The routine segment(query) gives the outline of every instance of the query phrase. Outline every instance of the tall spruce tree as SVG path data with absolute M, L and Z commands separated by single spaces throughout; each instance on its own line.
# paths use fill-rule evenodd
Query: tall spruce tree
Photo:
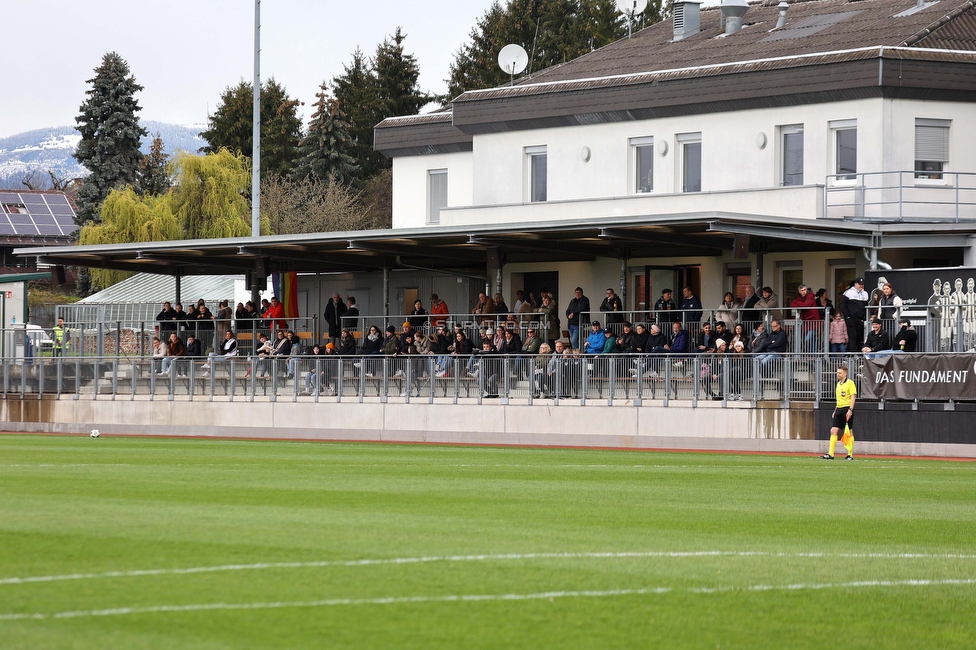
M 298 156 L 298 144 L 302 136 L 302 124 L 297 112 L 301 102 L 288 96 L 286 90 L 273 77 L 261 85 L 261 169 L 281 175 L 288 175 Z M 214 113 L 208 119 L 208 128 L 200 134 L 209 144 L 199 150 L 205 153 L 216 153 L 222 148 L 251 158 L 253 147 L 253 84 L 242 81 L 235 86 L 226 88 Z
M 377 93 L 383 118 L 393 116 L 415 115 L 430 100 L 430 96 L 419 89 L 418 80 L 420 72 L 415 56 L 406 53 L 403 44 L 406 36 L 398 26 L 392 38 L 388 38 L 378 46 L 373 65 L 377 82 Z
M 337 101 L 328 95 L 328 85 L 323 81 L 316 96 L 315 111 L 311 117 L 307 134 L 299 145 L 299 158 L 292 175 L 297 179 L 311 178 L 323 181 L 327 181 L 332 178 L 345 185 L 352 184 L 358 175 L 359 166 L 351 153 L 354 149 L 354 142 L 349 132 L 349 126 L 344 120 L 344 116 Z
M 139 150 L 141 138 L 148 132 L 139 125 L 137 114 L 141 109 L 134 95 L 144 88 L 136 82 L 125 60 L 113 51 L 104 55 L 100 66 L 95 69 L 95 76 L 87 82 L 92 86 L 86 92 L 87 98 L 81 106 L 76 128 L 83 136 L 73 157 L 91 172 L 84 180 L 77 197 L 78 208 L 77 219 L 80 226 L 89 221 L 96 223 L 101 222 L 101 205 L 113 189 L 137 183 L 143 155 Z
M 345 65 L 343 74 L 334 78 L 331 85 L 333 93 L 349 125 L 348 131 L 353 141 L 352 153 L 360 168 L 360 177 L 368 178 L 384 167 L 385 161 L 381 155 L 373 151 L 373 128 L 381 119 L 380 101 L 378 96 L 376 75 L 360 49 L 356 49 L 350 66 Z
M 419 66 L 414 56 L 405 52 L 404 43 L 406 36 L 399 27 L 392 38 L 385 39 L 377 48 L 375 59 L 368 62 L 360 50 L 354 51 L 352 64 L 344 67 L 344 73 L 332 80 L 332 89 L 341 109 L 346 115 L 355 144 L 354 155 L 361 169 L 360 177 L 365 180 L 390 167 L 390 162 L 383 156 L 373 150 L 373 128 L 386 117 L 416 114 L 423 105 L 430 101 L 430 96 L 420 90 L 417 82 L 419 77 Z

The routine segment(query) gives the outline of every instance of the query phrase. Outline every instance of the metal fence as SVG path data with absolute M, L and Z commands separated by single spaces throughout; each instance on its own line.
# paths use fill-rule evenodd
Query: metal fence
M 850 366 L 850 375 L 860 386 L 863 355 L 798 354 L 793 355 L 711 354 L 590 355 L 358 356 L 315 356 L 203 358 L 170 358 L 170 362 L 150 357 L 11 357 L 3 359 L 2 388 L 4 397 L 76 399 L 258 400 L 323 401 L 415 401 L 447 403 L 472 402 L 631 405 L 697 405 L 708 400 L 725 406 L 770 401 L 782 403 L 833 401 L 836 369 L 841 363 Z
M 824 197 L 824 215 L 831 218 L 896 219 L 951 219 L 956 221 L 976 219 L 976 174 L 940 171 L 891 171 L 827 176 Z

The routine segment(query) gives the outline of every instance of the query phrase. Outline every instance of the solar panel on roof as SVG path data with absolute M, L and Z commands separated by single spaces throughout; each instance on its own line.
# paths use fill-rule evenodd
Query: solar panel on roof
M 14 234 L 14 230 L 12 226 L 8 223 L 0 222 L 0 235 L 9 235 Z
M 57 205 L 64 205 L 68 207 L 69 203 L 66 196 L 59 194 L 48 194 L 44 195 L 46 200 L 48 204 L 52 206 Z
M 50 209 L 45 205 L 27 205 L 28 208 L 31 215 L 50 215 L 51 213 Z
M 0 193 L 0 202 L 5 203 L 20 203 L 19 196 L 15 194 Z
M 53 216 L 49 215 L 43 215 L 33 214 L 34 223 L 39 225 L 43 223 L 44 224 L 48 224 L 55 225 L 56 222 Z
M 75 227 L 76 225 L 73 218 L 59 215 L 55 215 L 55 221 L 63 226 L 68 226 Z
M 14 227 L 15 233 L 19 235 L 33 235 L 37 234 L 37 228 L 33 224 L 27 225 L 15 224 Z
M 792 25 L 788 25 L 776 31 L 772 34 L 760 40 L 759 42 L 768 42 L 806 37 L 825 30 L 849 18 L 861 13 L 861 11 L 851 11 L 839 13 L 811 16 Z
M 35 204 L 46 205 L 43 195 L 29 194 L 20 194 L 21 202 L 25 204 Z
M 12 224 L 32 224 L 33 222 L 30 215 L 16 214 L 12 214 L 7 216 Z
M 37 228 L 38 234 L 42 235 L 46 235 L 61 236 L 62 234 L 61 230 L 55 225 L 39 225 Z

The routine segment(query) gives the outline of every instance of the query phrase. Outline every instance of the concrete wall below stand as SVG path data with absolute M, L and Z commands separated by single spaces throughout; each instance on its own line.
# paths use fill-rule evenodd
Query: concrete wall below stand
M 216 401 L 25 399 L 11 397 L 0 401 L 0 430 L 14 432 L 63 433 L 87 433 L 94 427 L 106 434 L 286 439 L 610 447 L 615 448 L 684 449 L 822 453 L 825 443 L 814 439 L 817 415 L 809 404 L 792 404 L 788 410 L 772 402 L 753 409 L 749 404 L 682 406 L 577 405 L 474 403 L 413 403 L 277 401 Z M 960 457 L 976 457 L 976 445 L 905 441 L 889 442 L 873 439 L 858 443 L 858 453 Z

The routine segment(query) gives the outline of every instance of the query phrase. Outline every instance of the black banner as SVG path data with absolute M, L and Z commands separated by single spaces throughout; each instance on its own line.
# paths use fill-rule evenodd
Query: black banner
M 861 396 L 870 399 L 976 400 L 976 354 L 947 355 L 943 354 L 895 354 L 871 359 L 865 359 L 861 389 Z

